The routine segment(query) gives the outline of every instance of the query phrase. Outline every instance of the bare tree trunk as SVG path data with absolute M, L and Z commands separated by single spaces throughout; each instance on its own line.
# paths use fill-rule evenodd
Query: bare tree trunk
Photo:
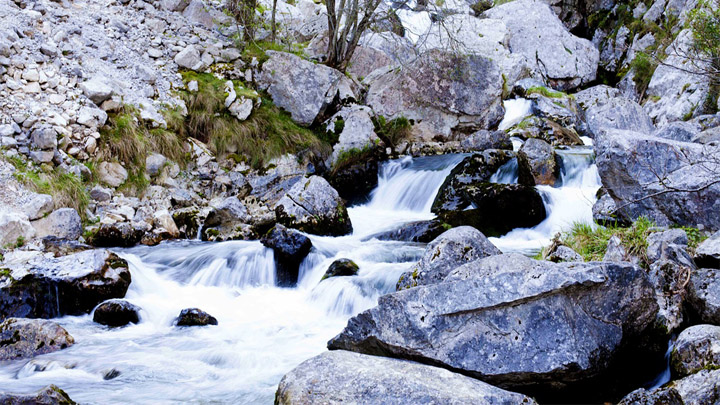
M 277 4 L 277 0 L 273 0 L 272 12 L 271 21 L 271 40 L 273 44 L 276 42 L 276 16 Z

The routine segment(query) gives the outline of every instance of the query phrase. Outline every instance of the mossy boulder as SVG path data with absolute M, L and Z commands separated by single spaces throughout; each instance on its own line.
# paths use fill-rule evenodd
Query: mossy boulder
M 0 403 L 8 405 L 25 405 L 29 404 L 40 405 L 75 405 L 76 403 L 60 388 L 54 385 L 50 385 L 33 394 L 22 394 L 0 393 Z
M 321 280 L 333 277 L 346 276 L 352 276 L 357 275 L 359 270 L 359 266 L 353 261 L 349 259 L 343 258 L 334 261 L 329 267 L 323 276 Z

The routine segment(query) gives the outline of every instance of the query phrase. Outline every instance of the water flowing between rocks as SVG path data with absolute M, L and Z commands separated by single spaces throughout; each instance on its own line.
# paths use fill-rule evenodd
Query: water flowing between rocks
M 375 240 L 367 237 L 407 222 L 434 218 L 429 209 L 443 181 L 465 155 L 445 155 L 419 158 L 407 157 L 385 163 L 380 170 L 378 186 L 367 203 L 349 209 L 355 233 L 341 237 L 311 236 L 314 249 L 301 265 L 298 283 L 294 288 L 275 288 L 275 270 L 272 251 L 257 241 L 237 241 L 217 243 L 180 241 L 118 251 L 129 262 L 133 280 L 126 298 L 143 309 L 140 324 L 117 329 L 108 329 L 92 322 L 92 316 L 66 317 L 58 320 L 76 339 L 76 344 L 68 349 L 38 357 L 29 362 L 11 362 L 0 367 L 0 384 L 16 391 L 33 391 L 51 383 L 61 386 L 73 399 L 82 403 L 157 403 L 181 401 L 247 403 L 272 403 L 279 378 L 299 363 L 326 350 L 327 341 L 341 331 L 350 317 L 375 305 L 380 295 L 393 291 L 400 274 L 418 260 L 424 250 L 423 244 Z M 534 252 L 549 242 L 553 235 L 576 221 L 592 223 L 591 208 L 600 183 L 590 148 L 582 147 L 558 151 L 563 166 L 559 187 L 540 186 L 548 214 L 547 219 L 532 229 L 517 229 L 492 241 L 504 251 Z M 182 308 L 198 307 L 216 317 L 220 325 L 200 328 L 178 328 L 171 325 Z M 350 258 L 360 266 L 358 277 L 338 277 L 320 281 L 327 267 L 337 258 Z M 512 162 L 499 170 L 492 181 L 512 182 L 517 180 L 517 165 Z

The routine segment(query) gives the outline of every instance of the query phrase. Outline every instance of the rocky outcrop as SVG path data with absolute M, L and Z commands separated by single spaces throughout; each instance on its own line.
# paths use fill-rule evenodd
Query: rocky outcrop
M 14 360 L 34 357 L 42 354 L 51 353 L 68 347 L 74 344 L 74 339 L 65 329 L 55 322 L 45 320 L 16 318 L 7 318 L 0 326 L 0 360 Z
M 338 194 L 326 180 L 318 176 L 312 176 L 298 182 L 275 204 L 274 208 L 278 222 L 288 227 L 295 228 L 305 232 L 320 235 L 327 235 L 338 236 L 352 232 L 352 225 L 344 204 Z
M 680 142 L 624 131 L 609 131 L 597 138 L 595 144 L 596 162 L 603 185 L 616 202 L 618 215 L 624 219 L 634 220 L 641 216 L 646 216 L 660 225 L 676 224 L 695 227 L 701 224 L 712 230 L 720 229 L 720 217 L 712 213 L 720 211 L 720 185 L 717 181 L 720 165 L 717 159 L 717 148 L 691 143 Z
M 644 389 L 639 389 L 630 393 L 619 402 L 619 405 L 644 404 L 651 405 L 672 404 L 670 405 L 693 404 L 714 404 L 720 402 L 720 370 L 702 370 L 702 371 L 681 379 L 673 381 L 661 387 L 651 391 Z
M 36 231 L 36 236 L 40 238 L 51 236 L 64 239 L 75 240 L 79 238 L 82 234 L 83 230 L 81 219 L 76 210 L 72 208 L 62 208 L 52 212 L 47 216 L 32 223 Z
M 695 61 L 690 50 L 693 39 L 692 30 L 685 29 L 677 35 L 675 40 L 666 51 L 668 56 L 655 70 L 649 83 L 647 91 L 648 100 L 643 107 L 655 123 L 661 126 L 668 122 L 684 120 L 702 113 L 702 108 L 709 91 L 709 75 L 697 74 L 708 68 L 708 61 L 699 58 Z
M 175 321 L 175 326 L 197 326 L 218 325 L 217 319 L 209 314 L 197 308 L 190 308 L 186 309 L 183 309 L 178 316 Z
M 86 251 L 56 258 L 35 257 L 26 262 L 6 263 L 11 276 L 0 285 L 0 318 L 12 317 L 49 318 L 65 315 L 78 315 L 88 313 L 99 303 L 108 299 L 124 297 L 131 280 L 127 262 L 108 250 L 99 249 Z
M 128 222 L 121 222 L 112 224 L 102 224 L 90 237 L 88 241 L 91 245 L 98 247 L 130 247 L 134 246 L 140 242 L 144 234 L 144 230 L 136 227 L 132 224 Z
M 402 360 L 391 359 L 339 350 L 325 353 L 305 361 L 284 376 L 279 385 L 276 395 L 276 404 L 354 403 L 381 404 L 409 403 L 418 404 L 442 403 L 447 404 L 535 404 L 534 400 L 526 396 L 497 388 L 485 383 L 444 369 Z
M 585 111 L 585 118 L 589 132 L 596 137 L 600 135 L 603 131 L 614 130 L 622 130 L 631 131 L 648 135 L 652 134 L 655 130 L 652 120 L 638 103 L 632 100 L 622 97 L 617 97 L 604 100 L 599 100 Z
M 453 369 L 506 389 L 558 389 L 598 377 L 615 361 L 630 361 L 640 350 L 617 357 L 621 350 L 634 344 L 653 322 L 658 309 L 652 289 L 643 269 L 626 263 L 559 263 L 539 262 L 517 254 L 494 256 L 469 263 L 454 270 L 441 283 L 422 286 L 382 296 L 377 306 L 352 318 L 344 331 L 329 342 L 329 348 L 418 360 Z
M 720 369 L 720 326 L 708 325 L 697 325 L 685 329 L 678 337 L 674 345 L 671 357 L 671 364 L 674 375 L 680 378 L 693 374 L 702 370 L 716 369 Z
M 396 287 L 398 291 L 413 287 L 438 283 L 442 281 L 452 270 L 466 263 L 486 257 L 501 254 L 500 250 L 496 247 L 477 229 L 467 226 L 463 226 L 456 228 L 450 229 L 439 236 L 428 245 L 423 256 L 418 263 L 400 277 Z
M 720 325 L 720 269 L 710 269 L 704 268 L 693 271 L 690 276 L 690 281 L 687 287 L 687 299 L 692 315 L 698 322 Z
M 404 69 L 394 69 L 370 79 L 366 102 L 376 114 L 390 120 L 402 117 L 413 121 L 412 133 L 413 139 L 429 141 L 437 137 L 448 139 L 454 131 L 467 132 L 474 129 L 486 129 L 498 124 L 504 115 L 501 100 L 503 80 L 497 63 L 486 57 L 475 55 L 459 56 L 453 53 L 436 50 L 427 53 Z
M 599 52 L 590 41 L 576 37 L 568 31 L 546 3 L 535 0 L 521 0 L 506 3 L 492 8 L 484 13 L 486 17 L 500 20 L 506 25 L 510 35 L 510 51 L 525 56 L 533 68 L 554 87 L 563 90 L 573 89 L 595 80 L 599 59 Z
M 255 235 L 249 228 L 249 223 L 251 218 L 246 207 L 237 197 L 233 196 L 222 199 L 211 203 L 212 209 L 208 214 L 202 226 L 201 235 L 203 240 L 209 240 L 218 241 L 238 239 L 250 239 Z
M 559 173 L 559 167 L 554 150 L 551 145 L 542 140 L 534 138 L 529 138 L 521 147 L 517 154 L 518 164 L 518 180 L 520 184 L 528 186 L 543 185 L 548 185 L 553 186 L 557 181 Z
M 720 231 L 714 234 L 699 245 L 696 250 L 694 260 L 698 267 L 703 267 L 720 269 Z
M 349 259 L 339 259 L 332 262 L 320 281 L 333 277 L 348 276 L 352 276 L 357 275 L 359 270 L 359 266 L 353 261 Z
M 33 394 L 15 394 L 0 392 L 0 403 L 11 405 L 26 405 L 30 404 L 37 405 L 75 405 L 76 403 L 60 388 L 54 385 L 50 385 Z
M 127 325 L 131 323 L 137 324 L 140 320 L 140 308 L 137 306 L 125 300 L 117 299 L 112 299 L 103 302 L 94 309 L 93 316 L 93 321 L 100 324 L 113 327 L 119 327 Z
M 309 126 L 324 114 L 326 110 L 338 100 L 354 99 L 351 81 L 337 70 L 320 64 L 316 64 L 289 53 L 268 51 L 269 60 L 262 65 L 262 71 L 258 78 L 260 89 L 267 91 L 276 105 L 290 112 L 293 120 L 300 124 Z
M 16 212 L 10 212 L 3 210 L 0 213 L 0 247 L 4 247 L 28 240 L 35 236 L 35 229 L 33 228 L 26 215 Z
M 657 325 L 669 332 L 675 331 L 684 321 L 684 308 L 685 286 L 696 266 L 687 250 L 688 246 L 688 239 L 686 233 L 681 228 L 664 231 L 651 233 L 647 238 L 648 247 L 645 256 L 649 269 L 648 273 L 650 282 L 653 284 L 659 307 Z
M 276 283 L 281 286 L 293 286 L 297 281 L 298 277 L 299 267 L 302 262 L 309 253 L 312 247 L 312 241 L 300 232 L 286 227 L 280 224 L 276 224 L 270 231 L 261 238 L 262 244 L 267 247 L 273 249 L 276 268 Z

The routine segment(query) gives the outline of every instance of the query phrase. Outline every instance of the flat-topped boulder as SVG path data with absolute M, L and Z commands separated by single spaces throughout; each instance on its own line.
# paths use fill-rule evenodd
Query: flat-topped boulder
M 634 345 L 641 336 L 645 339 L 658 311 L 652 288 L 643 269 L 628 263 L 556 263 L 536 261 L 518 254 L 505 254 L 474 261 L 455 269 L 440 283 L 421 286 L 381 296 L 377 306 L 350 319 L 346 329 L 328 343 L 328 348 L 421 361 L 461 372 L 503 388 L 527 392 L 558 390 L 599 378 L 617 361 L 631 362 L 642 350 Z M 633 352 L 619 355 L 626 347 L 633 347 Z
M 324 178 L 317 176 L 311 176 L 296 183 L 275 205 L 275 211 L 278 222 L 290 228 L 295 228 L 304 232 L 320 235 L 340 236 L 352 232 L 352 225 L 343 201 L 337 192 Z
M 66 315 L 78 315 L 89 313 L 97 304 L 108 299 L 124 297 L 131 281 L 131 277 L 127 262 L 108 250 L 99 249 L 84 251 L 66 256 L 52 257 L 36 256 L 26 261 L 20 260 L 6 264 L 10 275 L 0 281 L 0 320 L 9 317 L 50 318 Z
M 339 350 L 325 353 L 305 361 L 284 376 L 279 385 L 276 396 L 276 404 L 356 403 L 377 404 L 509 404 L 535 404 L 534 400 L 524 395 L 503 390 L 475 379 L 440 368 L 403 360 L 392 359 Z

